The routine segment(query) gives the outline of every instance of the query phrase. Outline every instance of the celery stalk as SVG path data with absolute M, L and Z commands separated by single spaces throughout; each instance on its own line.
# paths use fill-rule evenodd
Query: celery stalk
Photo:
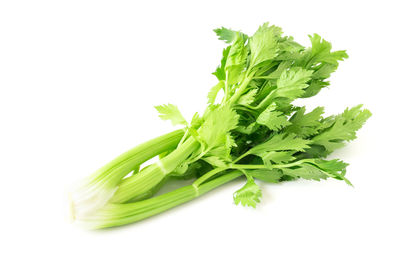
M 119 156 L 98 170 L 90 176 L 70 194 L 71 208 L 71 213 L 73 218 L 89 214 L 105 205 L 113 195 L 118 188 L 118 185 L 124 177 L 128 175 L 133 170 L 137 168 L 146 161 L 166 151 L 172 150 L 177 146 L 184 134 L 184 130 L 177 130 L 153 139 L 141 144 Z
M 156 163 L 149 166 L 138 173 L 122 181 L 111 200 L 114 203 L 123 203 L 136 198 L 147 192 L 157 185 L 192 153 L 201 145 L 192 137 L 191 137 L 175 150 L 161 159 Z
M 79 221 L 84 225 L 90 228 L 96 229 L 120 226 L 142 220 L 160 213 L 189 201 L 222 185 L 244 174 L 239 171 L 232 171 L 228 173 L 211 180 L 198 186 L 192 185 L 186 186 L 170 192 L 148 199 L 136 202 L 122 204 L 114 203 L 110 203 L 106 205 L 96 213 Z

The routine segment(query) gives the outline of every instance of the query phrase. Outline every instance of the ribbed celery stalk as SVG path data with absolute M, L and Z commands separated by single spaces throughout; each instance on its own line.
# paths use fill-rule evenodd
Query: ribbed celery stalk
M 186 186 L 159 196 L 153 197 L 149 199 L 136 202 L 122 204 L 112 203 L 106 205 L 100 210 L 93 215 L 87 217 L 87 218 L 80 220 L 84 225 L 90 228 L 96 229 L 119 226 L 139 221 L 160 213 L 191 200 L 220 186 L 244 174 L 239 171 L 231 171 L 231 172 L 211 180 L 198 186 L 194 185 Z
M 184 134 L 184 130 L 177 130 L 153 139 L 141 144 L 119 156 L 98 170 L 90 176 L 75 190 L 70 194 L 72 216 L 83 216 L 105 205 L 117 190 L 117 186 L 125 176 L 148 160 L 166 151 L 170 151 L 177 146 Z
M 119 186 L 118 189 L 112 197 L 111 202 L 116 203 L 123 203 L 133 199 L 149 191 L 158 184 L 169 174 L 173 171 L 192 153 L 201 146 L 193 137 L 189 137 L 185 142 L 172 152 L 155 163 L 149 166 L 138 173 L 122 181 Z

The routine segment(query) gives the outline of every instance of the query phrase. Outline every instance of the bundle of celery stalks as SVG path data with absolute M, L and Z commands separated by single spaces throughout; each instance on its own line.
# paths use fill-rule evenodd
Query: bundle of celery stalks
M 312 45 L 306 48 L 295 42 L 292 37 L 283 36 L 281 28 L 265 23 L 251 37 L 239 32 L 224 28 L 214 30 L 220 38 L 229 45 L 223 50 L 220 64 L 214 73 L 218 81 L 208 94 L 208 106 L 202 115 L 196 113 L 189 123 L 184 119 L 176 106 L 169 104 L 156 107 L 162 119 L 169 120 L 175 125 L 182 125 L 183 128 L 161 136 L 144 143 L 121 155 L 94 173 L 78 188 L 70 194 L 72 216 L 75 220 L 91 228 L 104 228 L 124 225 L 145 219 L 191 200 L 241 176 L 247 179 L 247 183 L 233 194 L 234 203 L 254 207 L 261 200 L 262 192 L 255 179 L 270 183 L 276 183 L 300 178 L 314 180 L 332 178 L 351 183 L 344 177 L 347 164 L 337 159 L 327 160 L 327 156 L 347 142 L 356 138 L 356 132 L 372 114 L 360 105 L 347 109 L 339 115 L 323 116 L 324 110 L 321 106 L 310 111 L 292 104 L 295 99 L 312 97 L 329 84 L 327 80 L 338 67 L 338 62 L 348 57 L 345 51 L 332 51 L 332 45 L 316 34 L 309 36 Z M 156 195 L 168 178 L 181 179 L 193 179 L 193 183 L 163 194 Z M 154 163 L 145 165 L 147 161 L 156 157 L 160 158 Z

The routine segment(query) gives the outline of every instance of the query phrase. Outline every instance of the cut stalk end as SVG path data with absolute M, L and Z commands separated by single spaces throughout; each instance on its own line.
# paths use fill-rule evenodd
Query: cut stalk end
M 111 187 L 105 184 L 101 184 L 89 185 L 82 185 L 70 192 L 69 196 L 70 216 L 72 221 L 80 220 L 92 215 L 105 206 L 113 196 L 116 191 L 117 191 L 118 187 L 116 186 Z

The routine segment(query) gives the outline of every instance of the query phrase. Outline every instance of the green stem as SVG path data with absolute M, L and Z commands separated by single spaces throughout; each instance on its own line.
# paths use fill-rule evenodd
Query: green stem
M 224 88 L 224 95 L 221 103 L 225 103 L 225 102 L 229 96 L 229 91 L 228 78 L 229 72 L 227 71 L 225 71 L 225 75 Z
M 177 144 L 178 147 L 182 145 L 182 144 L 187 138 L 189 131 L 189 129 L 186 129 L 185 132 L 178 145 Z
M 273 98 L 274 98 L 274 94 L 275 92 L 274 90 L 272 91 L 268 94 L 266 98 L 264 98 L 256 107 L 252 107 L 257 110 L 257 109 L 261 109 L 262 108 L 266 105 L 269 105 L 269 101 Z
M 248 85 L 252 79 L 252 76 L 247 76 L 247 74 L 246 73 L 246 77 L 243 81 L 238 89 L 229 100 L 230 104 L 233 106 L 243 93 L 246 89 Z
M 208 182 L 204 183 L 198 187 L 199 196 L 200 195 L 202 195 L 222 185 L 239 177 L 243 175 L 243 173 L 237 170 L 235 170 L 211 180 Z
M 263 79 L 270 80 L 275 79 L 269 76 L 254 76 L 253 79 Z
M 258 165 L 242 164 L 233 164 L 229 166 L 231 167 L 229 168 L 236 169 L 269 169 L 271 168 L 264 165 Z
M 122 178 L 123 178 L 133 170 L 141 165 L 141 164 L 165 151 L 176 148 L 184 133 L 183 130 L 177 130 L 153 139 L 141 144 L 122 154 L 95 172 L 89 179 L 89 185 L 102 181 L 114 186 L 120 182 Z
M 219 167 L 221 168 L 216 168 L 210 171 L 199 178 L 193 183 L 193 185 L 198 186 L 202 184 L 209 179 L 219 173 L 228 169 L 228 167 Z
M 174 170 L 195 151 L 199 147 L 199 143 L 192 137 L 190 137 L 184 143 L 169 154 L 154 164 L 150 165 L 138 173 L 122 181 L 110 202 L 117 203 L 123 203 L 128 201 L 147 192 L 158 184 L 169 174 Z
M 233 163 L 235 163 L 239 161 L 245 157 L 249 155 L 249 154 L 250 153 L 246 152 L 240 156 L 233 161 Z
M 233 164 L 229 165 L 229 168 L 234 169 L 279 169 L 291 167 L 299 165 L 306 162 L 310 162 L 310 159 L 301 159 L 303 160 L 299 160 L 289 163 L 285 164 L 281 164 L 263 165 L 255 164 L 257 165 L 245 164 Z
M 243 175 L 240 171 L 233 171 L 212 180 L 197 187 L 192 185 L 186 186 L 159 196 L 154 197 L 146 200 L 131 203 L 121 204 L 108 204 L 97 214 L 83 221 L 93 228 L 97 228 L 98 229 L 119 226 L 139 221 L 155 215 L 182 204 L 210 191 L 234 179 Z

